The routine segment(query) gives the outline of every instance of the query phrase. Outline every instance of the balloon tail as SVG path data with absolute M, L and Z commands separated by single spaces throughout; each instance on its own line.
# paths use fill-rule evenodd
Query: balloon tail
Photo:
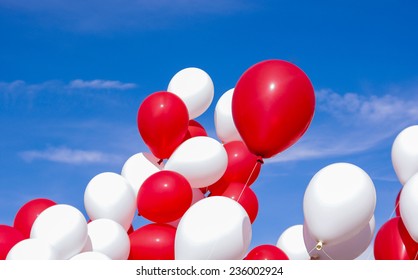
M 258 165 L 260 164 L 260 165 L 264 163 L 263 159 L 260 157 L 259 157 L 256 162 L 246 182 L 240 194 L 237 199 L 237 201 L 238 203 L 240 199 L 243 194 L 244 190 L 246 189 L 251 178 Z
M 318 241 L 318 242 L 315 247 L 315 248 L 317 251 L 321 251 L 323 249 L 323 245 L 322 241 Z
M 161 159 L 157 162 L 159 166 L 160 165 L 163 163 L 163 159 Z

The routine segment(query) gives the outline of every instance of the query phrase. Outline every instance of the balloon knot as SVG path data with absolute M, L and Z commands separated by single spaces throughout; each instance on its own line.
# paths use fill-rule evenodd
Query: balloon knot
M 260 156 L 258 156 L 257 161 L 258 163 L 263 164 L 264 164 L 264 161 L 262 157 Z
M 161 166 L 161 164 L 163 161 L 163 159 L 161 159 L 157 162 L 159 166 L 160 164 Z
M 323 247 L 323 245 L 322 241 L 318 241 L 318 242 L 315 247 L 315 248 L 317 251 L 321 251 Z

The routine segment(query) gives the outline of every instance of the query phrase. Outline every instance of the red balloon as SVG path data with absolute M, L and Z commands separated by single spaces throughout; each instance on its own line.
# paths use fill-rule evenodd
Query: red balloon
M 190 185 L 186 178 L 177 172 L 163 170 L 152 175 L 145 180 L 138 192 L 137 199 L 138 213 L 145 218 L 153 222 L 162 223 L 170 222 L 178 219 L 183 216 L 183 215 L 190 206 L 192 202 L 193 193 Z
M 173 152 L 183 141 L 188 129 L 189 119 L 188 111 L 186 105 L 179 97 L 174 94 L 169 92 L 162 91 L 151 94 L 143 101 L 138 111 L 137 120 L 139 132 L 145 143 L 156 157 L 163 159 L 168 158 Z
M 241 141 L 233 141 L 223 145 L 227 153 L 228 157 L 228 165 L 223 177 L 226 181 L 231 182 L 240 182 L 245 184 L 250 185 L 256 180 L 260 172 L 261 167 L 261 163 L 259 162 L 259 158 L 249 151 L 245 144 Z
M 304 134 L 310 124 L 314 114 L 315 102 L 314 89 L 309 79 L 301 69 L 291 63 L 280 60 L 266 60 L 252 66 L 241 76 L 236 85 L 232 101 L 232 114 L 237 129 L 243 140 L 251 152 L 264 158 L 270 158 L 291 146 Z
M 22 233 L 18 230 L 13 227 L 12 227 L 5 225 L 0 225 L 0 260 L 5 260 L 9 252 L 13 247 L 15 245 L 19 242 L 25 239 Z
M 273 245 L 269 245 L 267 244 L 265 245 L 260 245 L 252 249 L 247 255 L 244 259 L 245 260 L 289 260 L 288 256 L 279 248 Z
M 136 230 L 129 235 L 130 241 L 130 253 L 128 259 L 131 260 L 174 260 L 174 248 L 175 240 L 176 228 L 166 224 L 150 224 L 142 227 Z
M 208 136 L 206 131 L 204 127 L 198 122 L 194 120 L 190 120 L 188 125 L 188 129 L 184 139 L 183 142 L 191 138 L 201 136 Z
M 258 200 L 256 195 L 253 190 L 241 183 L 235 182 L 229 184 L 225 190 L 221 194 L 213 193 L 212 192 L 211 196 L 218 196 L 222 195 L 223 196 L 228 197 L 238 202 L 246 211 L 252 224 L 255 220 L 258 213 Z
M 402 221 L 401 217 L 394 217 L 385 223 L 379 230 L 376 236 L 374 244 L 374 254 L 376 260 L 413 260 L 417 258 L 418 254 L 418 243 L 413 240 L 409 234 Z
M 38 198 L 40 199 L 35 199 L 28 202 L 20 208 L 15 217 L 14 222 L 14 227 L 20 231 L 23 235 L 25 239 L 30 238 L 30 234 L 32 226 L 37 217 L 46 209 L 57 204 L 53 201 L 48 199 L 42 198 Z
M 400 204 L 399 204 L 401 192 L 402 192 L 402 189 L 401 189 L 398 194 L 396 198 L 395 205 L 395 210 L 396 216 L 400 216 Z

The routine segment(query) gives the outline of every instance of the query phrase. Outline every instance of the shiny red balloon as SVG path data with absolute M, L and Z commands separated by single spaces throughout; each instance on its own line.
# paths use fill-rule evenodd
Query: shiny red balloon
M 238 202 L 246 211 L 250 219 L 251 223 L 253 223 L 257 217 L 258 211 L 259 206 L 257 197 L 253 190 L 244 184 L 242 183 L 234 182 L 229 184 L 225 190 L 220 194 L 214 193 L 210 195 L 212 196 L 221 195 L 232 199 Z
M 402 221 L 401 217 L 394 217 L 385 223 L 379 230 L 376 236 L 374 244 L 374 255 L 376 260 L 412 260 L 417 259 L 418 255 L 418 243 L 413 240 L 409 234 Z
M 148 224 L 136 230 L 129 235 L 130 243 L 130 253 L 128 259 L 131 260 L 174 260 L 175 253 L 174 250 L 176 228 L 166 224 Z
M 227 168 L 223 176 L 224 179 L 229 182 L 240 182 L 245 184 L 250 185 L 256 180 L 260 172 L 261 164 L 258 157 L 249 151 L 244 142 L 240 141 L 233 141 L 223 145 L 227 153 L 228 157 L 228 163 Z
M 201 136 L 208 136 L 206 131 L 204 127 L 198 122 L 194 120 L 190 120 L 188 125 L 188 129 L 184 139 L 183 141 L 185 141 L 191 138 Z
M 189 119 L 188 111 L 186 105 L 179 97 L 174 94 L 169 92 L 162 91 L 151 94 L 143 101 L 138 110 L 137 121 L 139 132 L 145 143 L 156 157 L 162 159 L 168 158 L 173 152 L 183 141 L 188 129 Z
M 191 205 L 193 196 L 192 190 L 190 185 L 186 178 L 177 172 L 163 170 L 152 175 L 145 180 L 138 191 L 137 199 L 138 213 L 145 218 L 153 222 L 162 223 L 170 222 L 178 219 L 183 216 L 183 215 Z
M 288 256 L 279 248 L 273 245 L 265 244 L 267 245 L 260 245 L 252 249 L 247 255 L 244 259 L 245 260 L 289 260 Z
M 307 75 L 298 67 L 288 62 L 281 60 L 266 60 L 252 66 L 241 76 L 236 85 L 232 101 L 232 113 L 235 125 L 244 142 L 252 153 L 263 158 L 269 158 L 283 151 L 295 143 L 305 132 L 310 124 L 314 114 L 315 102 L 314 89 Z
M 18 230 L 13 227 L 12 227 L 5 225 L 0 225 L 0 260 L 5 260 L 9 252 L 13 247 L 15 245 L 19 242 L 25 239 L 22 233 Z
M 32 226 L 37 217 L 46 209 L 57 204 L 53 201 L 48 199 L 42 198 L 38 198 L 28 202 L 20 208 L 15 217 L 14 222 L 14 227 L 20 231 L 23 235 L 25 239 L 30 238 L 30 234 Z

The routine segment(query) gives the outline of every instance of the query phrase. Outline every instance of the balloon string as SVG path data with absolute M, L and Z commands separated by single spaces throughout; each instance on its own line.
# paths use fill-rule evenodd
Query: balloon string
M 417 260 L 418 254 L 418 250 L 417 252 L 414 259 L 412 260 Z
M 263 159 L 260 157 L 259 157 L 256 162 L 246 182 L 240 194 L 237 199 L 237 201 L 238 203 L 240 199 L 243 194 L 243 193 L 248 185 L 249 182 L 258 165 L 260 164 L 260 165 L 264 163 Z

